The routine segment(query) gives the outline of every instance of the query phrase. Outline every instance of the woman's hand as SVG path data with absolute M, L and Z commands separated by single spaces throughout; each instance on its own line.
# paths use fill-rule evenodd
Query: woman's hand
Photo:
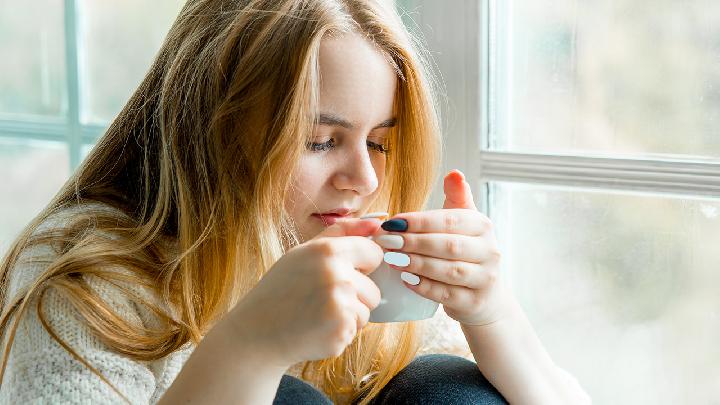
M 376 307 L 380 300 L 380 291 L 368 275 L 382 263 L 383 252 L 380 247 L 365 236 L 371 235 L 380 227 L 380 221 L 375 219 L 364 220 L 350 219 L 333 225 L 313 239 L 288 251 L 241 301 L 229 315 L 233 320 L 237 332 L 244 341 L 257 346 L 258 350 L 264 350 L 269 361 L 288 366 L 301 361 L 321 359 L 339 355 L 368 321 L 370 310 Z
M 497 281 L 500 258 L 491 220 L 476 210 L 469 185 L 460 171 L 452 171 L 444 179 L 445 200 L 444 209 L 398 214 L 391 219 L 407 221 L 407 231 L 391 233 L 402 237 L 403 247 L 391 250 L 409 255 L 409 265 L 405 267 L 390 265 L 395 269 L 419 275 L 419 284 L 413 285 L 406 282 L 406 286 L 422 296 L 442 304 L 447 315 L 465 325 L 485 325 L 496 321 L 503 316 L 504 304 L 504 294 Z M 386 247 L 393 245 L 385 243 L 388 239 L 375 237 L 375 241 Z M 403 229 L 402 221 L 397 223 L 399 229 Z

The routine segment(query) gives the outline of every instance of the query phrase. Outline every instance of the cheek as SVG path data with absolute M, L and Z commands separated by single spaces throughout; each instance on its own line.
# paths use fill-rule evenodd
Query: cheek
M 325 170 L 323 165 L 318 159 L 314 159 L 311 155 L 301 158 L 296 169 L 292 174 L 292 189 L 286 206 L 291 212 L 300 210 L 314 201 L 315 195 L 322 186 Z
M 380 189 L 384 181 L 386 163 L 387 157 L 381 154 L 372 152 L 374 156 L 371 159 L 372 164 L 378 181 L 378 190 Z

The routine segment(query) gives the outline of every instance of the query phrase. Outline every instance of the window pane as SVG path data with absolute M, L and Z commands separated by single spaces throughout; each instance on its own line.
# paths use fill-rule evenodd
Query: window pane
M 29 114 L 59 116 L 66 111 L 66 103 L 64 39 L 64 25 L 63 0 L 40 0 L 29 2 L 6 0 L 0 0 L 0 55 L 2 55 L 0 82 L 0 114 Z
M 504 269 L 512 287 L 557 363 L 577 376 L 597 404 L 666 403 L 712 403 L 720 397 L 720 297 L 718 293 L 720 253 L 720 200 L 686 199 L 624 194 L 615 194 L 500 183 L 492 186 L 492 211 L 504 259 Z
M 69 153 L 65 144 L 52 142 L 26 141 L 18 141 L 0 138 L 0 171 L 3 175 L 3 180 L 0 184 L 0 216 L 0 255 L 4 254 L 11 243 L 27 223 L 45 207 L 59 190 L 69 176 Z
M 645 155 L 660 154 L 720 158 L 720 2 L 703 0 L 676 1 L 670 0 L 646 1 L 627 0 L 605 1 L 571 0 L 516 0 L 511 2 L 497 1 L 495 13 L 498 40 L 494 52 L 494 102 L 496 137 L 493 142 L 496 149 L 528 152 Z
M 82 122 L 106 124 L 119 112 L 141 81 L 151 64 L 166 34 L 184 2 L 179 0 L 169 0 L 145 1 L 141 0 L 113 1 L 78 0 L 81 30 L 81 52 L 82 90 L 81 98 Z
M 82 144 L 80 152 L 81 160 L 84 160 L 93 149 L 95 146 L 95 144 Z

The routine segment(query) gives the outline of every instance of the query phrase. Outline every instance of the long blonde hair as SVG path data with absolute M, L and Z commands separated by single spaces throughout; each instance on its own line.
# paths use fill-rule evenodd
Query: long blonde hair
M 385 54 L 400 78 L 396 98 L 397 125 L 391 133 L 385 185 L 375 207 L 393 213 L 422 210 L 434 181 L 439 157 L 439 131 L 430 75 L 414 41 L 392 8 L 376 0 L 189 0 L 179 14 L 146 77 L 82 165 L 42 213 L 29 224 L 11 248 L 0 267 L 0 299 L 3 305 L 0 332 L 5 339 L 0 380 L 21 318 L 34 302 L 46 331 L 72 355 L 108 382 L 97 370 L 57 336 L 43 315 L 42 300 L 49 288 L 62 293 L 90 328 L 109 348 L 135 360 L 150 361 L 166 356 L 189 342 L 196 343 L 249 290 L 296 239 L 283 202 L 291 184 L 288 173 L 292 173 L 310 135 L 317 111 L 319 44 L 326 35 L 358 32 Z M 335 399 L 348 395 L 366 403 L 416 355 L 419 342 L 415 323 L 369 324 L 340 357 L 305 363 L 303 375 Z M 163 307 L 143 302 L 163 319 L 162 328 L 153 331 L 125 321 L 86 282 L 90 275 L 122 285 L 129 282 L 149 288 L 163 302 Z M 51 244 L 60 255 L 29 285 L 14 296 L 7 296 L 10 273 L 24 249 L 41 244 Z M 117 208 L 75 215 L 62 229 L 38 230 L 38 226 L 54 214 L 72 207 L 97 202 Z M 130 272 L 110 271 L 116 264 Z M 167 249 L 167 241 L 172 241 L 176 249 Z

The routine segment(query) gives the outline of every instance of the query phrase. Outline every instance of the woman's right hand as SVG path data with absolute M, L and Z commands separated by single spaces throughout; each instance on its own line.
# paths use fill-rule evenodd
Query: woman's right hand
M 336 356 L 342 353 L 368 321 L 370 311 L 380 303 L 380 290 L 367 275 L 379 266 L 383 258 L 383 251 L 381 247 L 366 237 L 378 230 L 381 222 L 375 219 L 350 219 L 332 225 L 313 239 L 290 250 L 277 261 L 260 281 L 238 304 L 228 316 L 243 343 L 263 351 L 268 361 L 281 366 L 289 366 L 302 361 L 315 360 Z

